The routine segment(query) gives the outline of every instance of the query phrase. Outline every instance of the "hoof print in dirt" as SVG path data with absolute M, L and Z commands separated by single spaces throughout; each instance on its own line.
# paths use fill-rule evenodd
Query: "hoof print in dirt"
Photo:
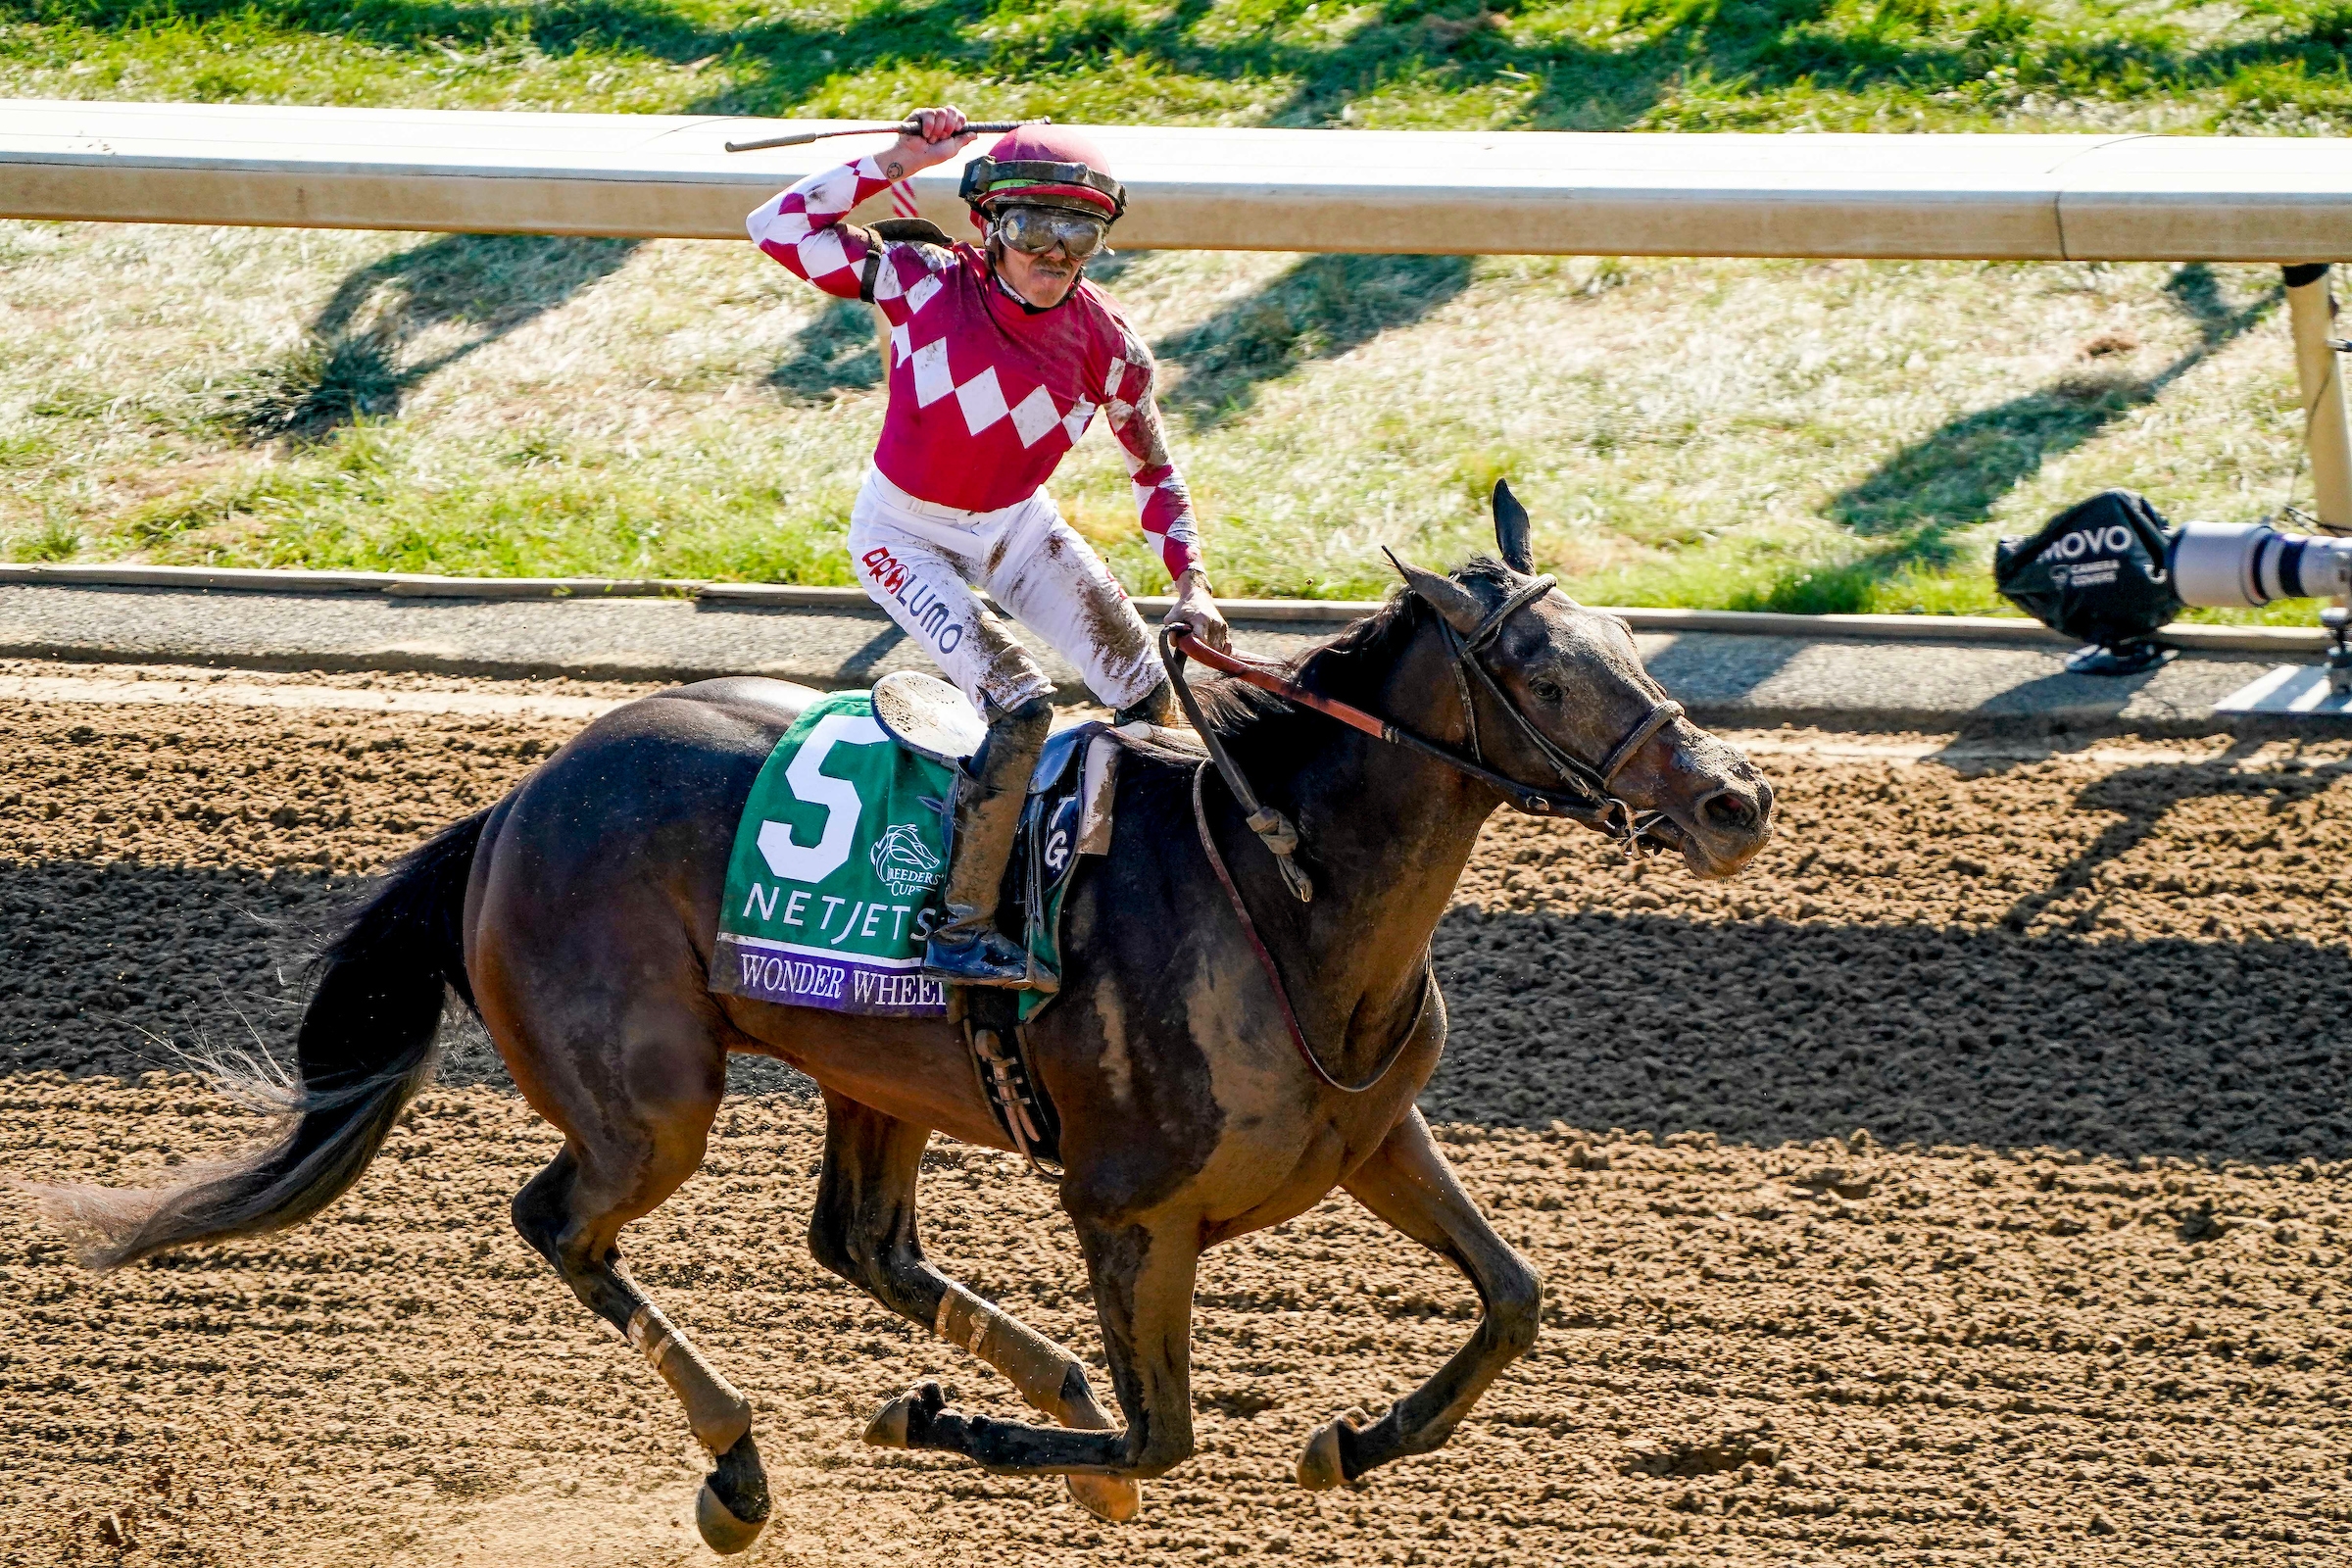
M 1779 1463 L 1786 1451 L 1768 1423 L 1761 1428 L 1726 1433 L 1708 1442 L 1637 1442 L 1619 1467 L 1623 1474 L 1684 1479 L 1728 1473 L 1751 1464 L 1766 1470 Z

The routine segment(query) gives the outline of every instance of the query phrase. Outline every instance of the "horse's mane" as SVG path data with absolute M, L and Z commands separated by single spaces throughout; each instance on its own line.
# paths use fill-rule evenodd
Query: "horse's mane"
M 1306 689 L 1351 701 L 1364 701 L 1381 674 L 1393 666 L 1434 612 L 1419 596 L 1399 589 L 1375 612 L 1279 666 L 1290 678 Z M 1206 722 L 1229 747 L 1244 748 L 1281 766 L 1306 761 L 1305 751 L 1320 744 L 1318 725 L 1298 722 L 1312 713 L 1269 692 L 1230 677 L 1195 678 L 1193 689 Z M 1498 603 L 1516 582 L 1516 574 L 1500 561 L 1480 554 L 1451 575 L 1487 603 Z M 1200 762 L 1198 752 L 1170 750 L 1164 760 L 1181 765 L 1187 773 Z

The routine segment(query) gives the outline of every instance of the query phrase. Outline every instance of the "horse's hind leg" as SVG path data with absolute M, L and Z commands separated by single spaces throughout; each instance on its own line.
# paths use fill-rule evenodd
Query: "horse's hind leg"
M 1200 1222 L 1197 1215 L 1162 1215 L 1156 1224 L 1098 1220 L 1075 1214 L 1115 1387 L 1127 1425 L 1125 1431 L 1075 1431 L 1001 1421 L 947 1410 L 938 1384 L 929 1382 L 885 1409 L 875 1424 L 893 1424 L 906 1446 L 961 1453 L 999 1474 L 1066 1474 L 1141 1479 L 1163 1474 L 1194 1452 L 1189 1363 L 1190 1311 L 1199 1256 Z
M 1113 1425 L 1095 1399 L 1081 1363 L 1068 1351 L 934 1269 L 922 1255 L 916 1225 L 916 1182 L 929 1131 L 827 1091 L 827 1146 L 808 1238 L 811 1251 L 823 1266 L 862 1289 L 886 1306 L 984 1360 L 1007 1377 L 1028 1403 L 1066 1427 L 1108 1432 Z M 1137 1483 L 1104 1476 L 1071 1475 L 1072 1499 L 1101 1518 L 1122 1523 L 1141 1508 Z M 908 1400 L 902 1397 L 878 1415 L 867 1439 L 882 1446 L 906 1446 Z
M 1353 1480 L 1381 1463 L 1440 1447 L 1495 1377 L 1533 1345 L 1540 1319 L 1542 1283 L 1534 1268 L 1494 1232 L 1457 1181 L 1418 1110 L 1413 1108 L 1345 1184 L 1353 1197 L 1397 1229 L 1445 1256 L 1465 1274 L 1481 1296 L 1484 1311 L 1476 1336 L 1422 1386 L 1390 1407 L 1380 1420 L 1363 1429 L 1344 1415 L 1313 1434 L 1298 1464 L 1298 1481 L 1311 1490 Z
M 583 1302 L 621 1332 L 652 1364 L 685 1408 L 691 1431 L 716 1462 L 698 1498 L 697 1525 L 713 1551 L 742 1551 L 760 1534 L 771 1510 L 766 1479 L 750 1431 L 750 1402 L 715 1370 L 630 1279 L 620 1261 L 616 1236 L 624 1225 L 657 1207 L 698 1167 L 724 1082 L 715 1077 L 681 1096 L 602 1107 L 606 1114 L 562 1120 L 567 1145 L 515 1198 L 511 1210 L 517 1229 L 555 1267 Z

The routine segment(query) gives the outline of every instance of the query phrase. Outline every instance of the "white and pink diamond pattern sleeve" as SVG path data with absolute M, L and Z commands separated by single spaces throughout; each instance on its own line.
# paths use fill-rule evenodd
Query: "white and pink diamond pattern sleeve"
M 751 240 L 764 253 L 828 294 L 852 300 L 858 298 L 861 268 L 870 247 L 858 231 L 842 227 L 841 220 L 858 205 L 889 185 L 870 156 L 809 176 L 755 210 L 746 220 Z
M 1154 367 L 1147 350 L 1130 336 L 1111 363 L 1103 387 L 1103 406 L 1125 455 L 1145 535 L 1156 545 L 1171 580 L 1201 564 L 1200 540 L 1188 491 L 1167 451 L 1161 416 L 1152 390 Z

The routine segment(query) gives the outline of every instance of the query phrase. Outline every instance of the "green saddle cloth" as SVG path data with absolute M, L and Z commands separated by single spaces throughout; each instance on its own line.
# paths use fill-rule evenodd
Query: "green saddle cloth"
M 884 1016 L 944 1016 L 945 986 L 919 974 L 925 937 L 936 919 L 939 891 L 947 870 L 946 804 L 952 800 L 954 773 L 950 766 L 901 748 L 873 717 L 868 692 L 834 693 L 811 705 L 780 739 L 752 786 L 737 831 L 728 868 L 710 975 L 711 991 L 788 1004 Z
M 857 1014 L 908 1017 L 946 1015 L 946 987 L 920 973 L 925 938 L 940 916 L 940 892 L 948 867 L 948 805 L 953 799 L 955 768 L 897 744 L 873 716 L 869 693 L 854 690 L 825 696 L 807 710 L 773 747 L 747 799 L 731 851 L 710 977 L 712 992 Z M 1081 858 L 1108 850 L 1109 759 L 1087 760 L 1099 724 L 1054 736 L 1024 810 L 1007 888 L 1006 913 L 1043 965 L 1059 972 L 1059 913 Z M 1025 1021 L 1052 998 L 1044 992 L 1022 991 L 1018 1016 Z

